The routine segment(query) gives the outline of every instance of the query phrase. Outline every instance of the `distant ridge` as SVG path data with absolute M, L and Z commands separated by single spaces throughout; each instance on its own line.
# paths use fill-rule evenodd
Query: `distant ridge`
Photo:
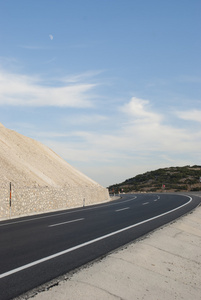
M 28 206 L 29 201 L 34 209 L 29 209 L 29 213 L 33 212 L 49 210 L 57 208 L 72 207 L 82 205 L 84 198 L 85 204 L 104 201 L 109 199 L 108 191 L 100 185 L 74 168 L 50 149 L 39 142 L 30 138 L 24 136 L 12 130 L 7 129 L 0 122 L 0 218 L 8 209 L 7 205 L 9 192 L 8 188 L 10 181 L 12 184 L 13 203 L 13 213 L 15 204 L 19 206 L 15 208 L 15 214 L 27 213 L 21 208 Z M 37 201 L 41 202 L 37 205 Z M 44 206 L 41 203 L 45 202 Z
M 197 191 L 201 190 L 201 166 L 196 165 L 192 166 L 176 167 L 165 168 L 161 168 L 157 170 L 144 173 L 136 176 L 132 178 L 128 179 L 121 183 L 109 186 L 110 193 L 118 193 L 119 191 L 130 192 L 156 192 L 167 191 L 171 192 L 182 191 Z

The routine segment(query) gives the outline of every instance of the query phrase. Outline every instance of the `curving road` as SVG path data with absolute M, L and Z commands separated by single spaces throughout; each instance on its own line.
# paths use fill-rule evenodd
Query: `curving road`
M 113 250 L 144 235 L 153 230 L 177 218 L 195 208 L 201 201 L 199 197 L 192 195 L 168 194 L 124 194 L 121 199 L 108 203 L 46 214 L 0 222 L 0 299 L 3 300 L 11 299 L 23 293 L 74 269 L 86 263 L 104 255 Z

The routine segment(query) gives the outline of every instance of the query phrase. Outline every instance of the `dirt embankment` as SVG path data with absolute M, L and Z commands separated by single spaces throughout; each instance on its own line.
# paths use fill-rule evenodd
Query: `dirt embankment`
M 109 199 L 108 191 L 97 183 L 74 168 L 50 149 L 39 142 L 6 128 L 0 123 L 0 218 L 7 218 L 10 214 L 13 216 L 36 213 L 69 207 L 81 206 L 85 200 L 85 205 L 104 201 Z M 10 191 L 9 193 L 10 181 L 12 184 L 12 203 L 11 210 L 9 205 Z

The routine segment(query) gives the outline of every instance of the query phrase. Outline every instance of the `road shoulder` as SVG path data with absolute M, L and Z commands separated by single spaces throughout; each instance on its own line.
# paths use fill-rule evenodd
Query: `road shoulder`
M 98 261 L 88 265 L 73 274 L 67 276 L 65 280 L 60 281 L 56 286 L 48 287 L 48 290 L 40 292 L 31 299 L 37 300 L 52 300 L 97 299 L 112 299 L 150 299 L 161 299 L 165 300 L 174 299 L 189 299 L 200 300 L 201 288 L 200 284 L 201 272 L 201 207 L 199 207 L 191 213 L 168 225 L 155 231 L 142 239 L 132 243 L 110 254 L 104 258 Z

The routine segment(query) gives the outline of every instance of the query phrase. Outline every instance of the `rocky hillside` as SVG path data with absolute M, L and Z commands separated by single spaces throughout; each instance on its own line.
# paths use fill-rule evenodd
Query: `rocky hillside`
M 194 165 L 196 166 L 172 167 L 168 168 L 164 168 L 142 174 L 126 180 L 124 182 L 110 186 L 109 189 L 110 193 L 118 193 L 119 191 L 128 192 L 155 192 L 168 191 L 172 192 L 181 191 L 196 191 L 201 190 L 201 166 Z
M 68 207 L 81 206 L 84 200 L 86 205 L 91 203 L 104 201 L 109 198 L 108 191 L 97 183 L 74 168 L 50 149 L 42 144 L 30 138 L 24 136 L 16 132 L 6 128 L 0 123 L 0 217 L 7 217 L 9 206 L 9 187 L 11 181 L 12 187 L 12 215 L 18 215 L 38 212 Z

